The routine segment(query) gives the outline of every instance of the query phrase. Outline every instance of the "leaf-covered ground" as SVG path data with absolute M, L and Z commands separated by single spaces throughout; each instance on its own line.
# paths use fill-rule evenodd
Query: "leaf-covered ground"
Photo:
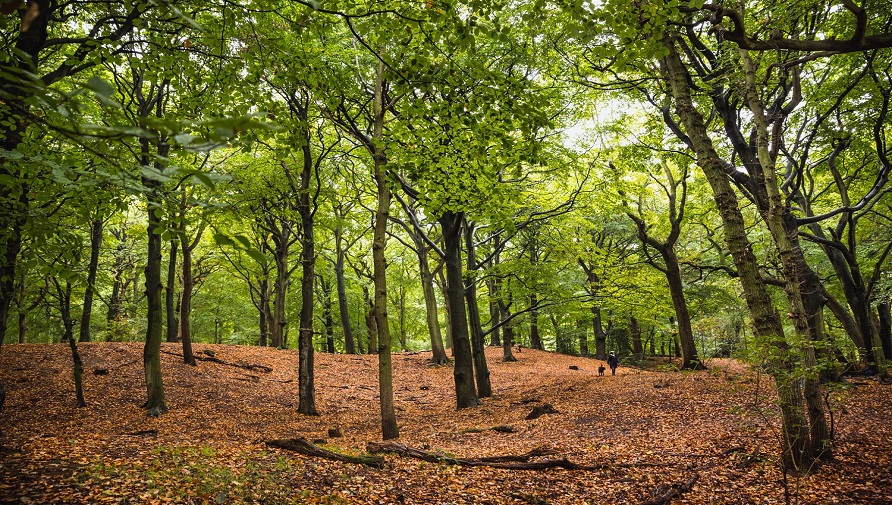
M 709 371 L 680 373 L 620 367 L 617 376 L 597 376 L 598 361 L 524 349 L 515 363 L 501 363 L 501 348 L 487 349 L 494 393 L 477 408 L 455 410 L 451 367 L 427 365 L 428 353 L 394 355 L 395 397 L 401 444 L 454 457 L 515 455 L 540 447 L 551 452 L 542 459 L 564 458 L 581 465 L 608 465 L 598 470 L 511 470 L 430 463 L 388 454 L 384 470 L 310 457 L 268 447 L 266 440 L 304 437 L 327 449 L 346 454 L 364 454 L 367 442 L 380 440 L 376 357 L 316 354 L 316 401 L 321 417 L 297 415 L 297 352 L 265 348 L 198 344 L 197 351 L 214 350 L 217 358 L 230 363 L 266 365 L 271 373 L 202 360 L 197 367 L 182 366 L 175 344 L 163 344 L 163 369 L 169 414 L 149 419 L 140 407 L 145 398 L 141 344 L 92 343 L 79 345 L 85 362 L 86 408 L 75 407 L 69 349 L 63 345 L 4 345 L 0 351 L 0 380 L 6 384 L 7 398 L 0 417 L 0 503 L 165 503 L 576 504 L 645 503 L 697 478 L 692 488 L 671 503 L 728 504 L 785 503 L 783 478 L 777 469 L 777 431 L 771 384 L 736 362 L 713 360 Z M 892 435 L 890 387 L 860 378 L 855 386 L 829 396 L 838 443 L 834 459 L 805 478 L 787 480 L 791 503 L 892 504 Z M 550 403 L 557 412 L 526 421 L 533 406 Z M 344 437 L 328 437 L 331 428 L 341 428 Z M 495 426 L 512 426 L 513 433 L 487 429 Z

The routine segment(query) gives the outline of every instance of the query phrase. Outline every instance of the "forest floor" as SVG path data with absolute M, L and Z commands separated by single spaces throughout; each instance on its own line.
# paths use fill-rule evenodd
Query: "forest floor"
M 677 504 L 784 504 L 784 479 L 777 466 L 777 418 L 771 381 L 732 360 L 712 360 L 707 371 L 675 373 L 657 365 L 646 370 L 621 365 L 616 376 L 597 376 L 599 361 L 525 349 L 516 353 L 517 363 L 502 363 L 500 347 L 486 349 L 494 393 L 475 408 L 456 410 L 451 366 L 426 365 L 430 353 L 402 353 L 393 355 L 395 403 L 402 445 L 453 458 L 517 455 L 539 448 L 545 454 L 530 461 L 566 459 L 586 469 L 519 470 L 425 462 L 405 455 L 387 454 L 383 469 L 307 456 L 267 446 L 267 440 L 304 438 L 330 451 L 350 455 L 365 454 L 367 443 L 380 441 L 376 356 L 316 354 L 316 417 L 298 415 L 297 351 L 222 345 L 195 345 L 198 353 L 211 349 L 225 363 L 269 366 L 270 371 L 202 360 L 196 367 L 182 365 L 177 344 L 163 345 L 162 366 L 169 413 L 152 419 L 139 407 L 145 397 L 141 343 L 88 343 L 79 345 L 85 364 L 84 385 L 87 407 L 76 406 L 68 345 L 4 345 L 0 351 L 0 380 L 6 385 L 7 397 L 0 419 L 0 503 L 147 503 L 514 504 L 634 504 L 670 502 Z M 837 441 L 834 458 L 804 478 L 787 478 L 790 504 L 892 504 L 892 388 L 861 377 L 829 395 Z M 533 408 L 548 403 L 557 412 L 526 420 Z M 341 429 L 343 437 L 330 437 L 328 429 Z

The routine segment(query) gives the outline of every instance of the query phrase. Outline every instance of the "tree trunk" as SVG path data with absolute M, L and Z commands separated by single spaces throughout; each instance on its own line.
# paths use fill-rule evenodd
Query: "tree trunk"
M 147 323 L 146 338 L 143 355 L 145 380 L 147 391 L 147 399 L 143 406 L 151 417 L 157 417 L 167 411 L 160 364 L 160 351 L 162 339 L 162 291 L 161 274 L 162 252 L 161 236 L 158 232 L 160 227 L 160 198 L 155 181 L 144 179 L 143 184 L 152 189 L 147 193 L 148 198 L 147 253 L 147 262 L 144 270 L 147 302 Z
M 666 266 L 666 274 L 678 326 L 678 332 L 683 369 L 700 369 L 704 367 L 698 356 L 692 330 L 690 317 L 685 296 L 679 261 L 673 249 L 668 247 L 661 247 L 660 251 Z
M 502 343 L 503 353 L 503 362 L 516 362 L 517 360 L 512 351 L 512 347 L 514 344 L 514 334 L 512 322 L 508 322 L 503 327 Z M 498 302 L 502 321 L 507 321 L 511 316 L 508 305 L 500 298 L 499 298 Z
M 439 284 L 443 297 L 443 302 L 445 310 L 445 331 L 444 340 L 445 348 L 450 350 L 454 356 L 454 351 L 452 327 L 452 314 L 449 295 L 446 282 L 441 269 L 440 274 L 440 280 Z
M 192 347 L 191 330 L 191 306 L 194 287 L 194 279 L 192 269 L 192 252 L 195 246 L 199 242 L 201 232 L 190 245 L 184 241 L 182 251 L 182 277 L 183 281 L 181 302 L 180 307 L 180 335 L 182 343 L 183 359 L 185 364 L 193 366 L 197 366 Z
M 439 219 L 443 231 L 444 249 L 444 265 L 446 272 L 446 290 L 449 301 L 450 323 L 452 332 L 454 363 L 454 379 L 456 391 L 457 408 L 473 407 L 479 405 L 474 376 L 472 351 L 468 331 L 468 321 L 465 309 L 462 264 L 460 246 L 463 214 L 447 211 Z
M 345 259 L 346 253 L 343 248 L 343 230 L 339 226 L 335 231 L 336 259 L 335 270 L 338 300 L 338 306 L 345 346 L 345 352 L 348 354 L 356 354 L 357 352 L 350 319 L 347 295 L 345 273 Z
M 414 238 L 419 261 L 420 277 L 426 311 L 426 320 L 431 342 L 432 354 L 432 362 L 436 364 L 445 364 L 448 360 L 444 346 L 439 321 L 439 314 L 436 299 L 433 278 L 428 262 L 428 254 L 429 248 L 419 236 Z
M 121 314 L 123 291 L 123 281 L 124 269 L 126 265 L 125 254 L 127 246 L 126 241 L 126 230 L 121 229 L 119 233 L 112 229 L 112 235 L 114 235 L 118 241 L 116 246 L 115 261 L 113 269 L 113 281 L 112 292 L 108 302 L 108 310 L 106 316 L 107 324 L 118 320 Z
M 298 412 L 305 415 L 318 415 L 315 404 L 314 365 L 313 324 L 315 265 L 314 211 L 310 195 L 313 166 L 313 159 L 310 147 L 310 133 L 307 129 L 303 134 L 302 145 L 303 161 L 300 179 L 300 188 L 298 209 L 301 223 L 300 233 L 302 278 L 301 283 L 301 304 L 298 340 L 299 358 L 299 401 Z
M 326 337 L 326 348 L 327 352 L 332 354 L 336 353 L 334 337 L 333 305 L 331 298 L 331 285 L 324 277 L 320 277 L 320 282 L 322 294 L 322 299 L 323 319 Z
M 166 342 L 178 342 L 179 321 L 177 319 L 176 298 L 177 268 L 178 251 L 179 241 L 177 237 L 170 240 L 170 246 L 167 276 L 167 282 L 165 290 L 166 328 Z
M 585 357 L 589 357 L 589 351 L 587 333 L 586 326 L 586 322 L 582 319 L 577 319 L 578 342 L 579 348 L 579 355 Z
M 90 229 L 91 245 L 87 282 L 84 294 L 79 335 L 79 342 L 87 342 L 91 341 L 90 323 L 92 313 L 94 292 L 97 275 L 99 259 L 103 228 L 103 223 L 101 219 L 94 219 L 91 223 Z
M 368 310 L 366 314 L 366 324 L 368 333 L 367 352 L 369 354 L 377 353 L 378 342 L 377 335 L 378 334 L 375 316 L 376 313 L 374 301 L 370 296 L 367 289 L 364 286 L 364 295 L 366 299 Z
M 488 345 L 493 346 L 501 346 L 500 328 L 498 327 L 500 320 L 500 312 L 497 299 L 497 281 L 493 279 L 487 279 L 486 283 L 489 296 L 489 310 L 491 323 L 490 340 Z
M 374 168 L 374 176 L 377 192 L 377 205 L 375 215 L 372 250 L 373 262 L 375 320 L 378 331 L 378 341 L 379 389 L 382 438 L 386 440 L 399 437 L 399 433 L 393 400 L 392 369 L 392 348 L 387 305 L 386 261 L 385 250 L 392 194 L 384 167 L 387 161 L 383 146 L 383 131 L 385 111 L 384 96 L 384 62 L 379 62 L 376 78 L 374 96 L 374 114 L 373 137 L 375 145 L 371 146 Z
M 283 230 L 280 237 L 276 241 L 276 247 L 274 252 L 274 256 L 276 265 L 276 276 L 274 282 L 274 294 L 272 318 L 270 328 L 270 338 L 272 346 L 278 348 L 284 348 L 286 345 L 284 333 L 287 324 L 286 315 L 286 299 L 289 281 L 289 270 L 288 263 L 289 249 L 288 244 L 290 232 Z
M 68 341 L 72 356 L 73 364 L 73 376 L 76 398 L 76 403 L 78 407 L 82 407 L 86 406 L 83 390 L 82 382 L 83 372 L 83 363 L 74 338 L 70 338 Z
M 593 325 L 593 332 L 595 336 L 595 345 L 596 349 L 595 356 L 596 359 L 604 360 L 607 358 L 606 345 L 606 341 L 607 335 L 603 328 L 601 310 L 599 306 L 594 306 L 590 309 L 593 315 L 592 327 Z
M 71 293 L 72 289 L 70 281 L 66 281 L 64 290 L 56 278 L 54 276 L 53 281 L 56 288 L 59 304 L 60 316 L 63 326 L 63 333 L 59 342 L 67 342 L 73 339 L 73 328 L 74 322 L 71 313 Z
M 891 305 L 890 300 L 886 300 L 877 304 L 877 312 L 879 324 L 879 337 L 885 356 L 892 356 L 892 314 L 890 310 Z
M 258 293 L 259 303 L 258 312 L 259 338 L 258 345 L 262 347 L 269 345 L 270 341 L 270 322 L 272 318 L 270 311 L 270 293 L 268 277 L 266 275 L 259 281 Z
M 542 342 L 539 333 L 539 329 L 538 318 L 539 314 L 537 309 L 538 301 L 536 294 L 531 294 L 529 298 L 531 310 L 530 311 L 530 344 L 532 349 L 543 350 Z
M 641 331 L 637 320 L 634 316 L 630 316 L 630 330 L 633 348 L 633 354 L 636 360 L 640 362 L 643 358 L 643 345 L 641 337 Z

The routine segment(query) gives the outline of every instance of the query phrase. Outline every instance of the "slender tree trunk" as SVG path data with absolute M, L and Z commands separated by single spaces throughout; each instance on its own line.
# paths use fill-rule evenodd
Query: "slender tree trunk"
M 443 302 L 445 310 L 445 320 L 446 324 L 445 329 L 445 337 L 444 342 L 446 349 L 449 349 L 454 356 L 454 351 L 452 325 L 452 314 L 449 295 L 446 281 L 442 276 L 443 274 L 441 269 L 440 275 L 441 275 L 439 284 L 443 297 Z
M 488 345 L 493 346 L 501 346 L 500 328 L 496 326 L 500 323 L 500 312 L 497 299 L 497 281 L 493 279 L 489 279 L 486 281 L 489 297 L 489 310 L 491 323 L 490 340 Z
M 877 311 L 879 332 L 878 332 L 882 347 L 886 356 L 892 356 L 892 311 L 889 310 L 892 305 L 889 299 L 878 304 L 877 305 Z
M 537 308 L 538 302 L 537 294 L 531 294 L 529 298 L 531 310 L 530 313 L 530 344 L 532 349 L 543 350 L 543 346 L 539 332 L 539 323 L 538 325 L 539 313 Z
M 661 247 L 660 251 L 666 267 L 665 273 L 668 283 L 678 326 L 678 332 L 683 369 L 700 369 L 704 368 L 698 355 L 691 325 L 690 317 L 685 296 L 679 261 L 673 249 L 668 247 Z
M 310 194 L 313 168 L 313 159 L 310 147 L 310 135 L 308 130 L 304 132 L 302 145 L 303 163 L 300 177 L 299 212 L 301 223 L 300 239 L 302 248 L 301 253 L 302 276 L 301 283 L 301 305 L 298 341 L 299 353 L 299 414 L 318 416 L 315 404 L 313 328 L 315 261 L 316 255 L 315 251 L 314 220 Z
M 94 292 L 97 275 L 103 228 L 102 219 L 94 219 L 91 223 L 90 229 L 91 245 L 87 282 L 84 294 L 79 335 L 79 342 L 91 342 L 90 322 L 92 314 Z
M 345 346 L 345 350 L 347 354 L 356 354 L 357 351 L 350 318 L 347 295 L 345 272 L 345 259 L 346 253 L 343 247 L 343 231 L 339 226 L 335 231 L 336 257 L 335 270 L 338 300 L 338 306 Z
M 271 346 L 279 348 L 284 348 L 286 344 L 284 334 L 287 323 L 286 316 L 286 299 L 289 281 L 288 280 L 288 267 L 287 260 L 289 253 L 287 245 L 281 245 L 277 244 L 276 250 L 274 255 L 276 264 L 276 276 L 274 282 L 274 294 L 272 319 L 270 327 L 270 332 Z M 285 231 L 286 236 L 280 238 L 281 244 L 286 244 L 289 239 Z
M 577 319 L 578 342 L 579 348 L 579 354 L 584 357 L 589 357 L 589 350 L 587 334 L 586 323 L 583 319 Z
M 516 362 L 517 360 L 512 351 L 512 347 L 514 344 L 514 334 L 512 322 L 508 322 L 503 327 L 502 343 L 503 355 L 502 362 Z M 499 297 L 498 302 L 502 321 L 507 321 L 511 315 L 508 305 Z
M 258 314 L 259 333 L 260 331 L 259 345 L 264 347 L 270 344 L 270 328 L 272 317 L 270 308 L 271 296 L 271 292 L 269 282 L 269 272 L 265 270 L 262 278 L 259 283 L 259 299 L 260 307 L 258 308 L 259 316 Z
M 399 434 L 393 400 L 392 369 L 392 347 L 387 308 L 386 263 L 385 253 L 387 221 L 389 217 L 392 194 L 383 168 L 384 160 L 379 158 L 375 163 L 375 179 L 378 186 L 378 202 L 375 219 L 373 246 L 373 266 L 375 291 L 374 302 L 374 312 L 377 331 L 377 348 L 379 371 L 379 385 L 382 438 L 385 440 L 397 438 Z
M 147 179 L 142 182 L 152 189 L 147 193 L 149 213 L 147 229 L 147 262 L 144 270 L 147 302 L 147 322 L 146 339 L 143 354 L 147 399 L 143 406 L 150 416 L 157 417 L 167 411 L 161 371 L 160 352 L 162 337 L 162 291 L 161 274 L 162 252 L 161 235 L 157 232 L 161 225 L 160 212 L 161 206 L 157 188 L 153 185 L 155 181 Z
M 367 353 L 370 354 L 377 353 L 378 342 L 377 335 L 377 324 L 375 318 L 376 311 L 374 301 L 371 297 L 366 287 L 363 287 L 364 295 L 368 309 L 366 316 L 366 324 L 368 333 L 367 346 Z
M 385 112 L 384 95 L 384 63 L 380 62 L 377 70 L 374 97 L 374 106 L 373 145 L 371 150 L 373 155 L 374 175 L 377 191 L 377 206 L 375 216 L 372 251 L 373 261 L 375 319 L 378 332 L 378 341 L 379 389 L 382 436 L 384 440 L 397 438 L 399 433 L 393 400 L 392 367 L 392 348 L 387 307 L 387 294 L 385 249 L 392 194 L 385 171 L 387 160 L 383 147 L 383 132 Z
M 641 336 L 641 331 L 637 320 L 634 316 L 630 316 L 630 331 L 632 339 L 633 350 L 633 354 L 636 360 L 643 360 L 643 346 Z
M 606 341 L 607 335 L 603 328 L 601 310 L 599 306 L 594 306 L 590 309 L 593 315 L 592 327 L 593 325 L 593 332 L 595 336 L 595 355 L 596 359 L 605 360 L 607 356 L 606 347 Z
M 70 338 L 68 341 L 72 356 L 73 364 L 73 375 L 76 399 L 76 403 L 78 407 L 82 407 L 86 406 L 82 383 L 83 373 L 83 364 L 77 345 L 74 338 Z
M 429 248 L 420 237 L 416 237 L 415 243 L 418 254 L 420 277 L 426 311 L 426 320 L 431 342 L 432 354 L 432 362 L 436 364 L 445 364 L 448 360 L 444 346 L 439 321 L 439 315 L 433 281 L 433 276 L 428 263 L 428 254 Z
M 113 269 L 113 279 L 112 292 L 108 304 L 108 310 L 106 316 L 107 324 L 117 320 L 121 314 L 123 290 L 123 280 L 124 270 L 126 266 L 125 254 L 127 246 L 126 241 L 126 231 L 122 229 L 119 233 L 112 229 L 112 233 L 118 241 L 116 246 L 115 261 Z
M 191 330 L 191 308 L 194 286 L 194 281 L 192 265 L 192 252 L 201 237 L 201 231 L 190 245 L 184 241 L 182 251 L 182 276 L 183 280 L 182 293 L 180 308 L 180 334 L 182 342 L 183 359 L 185 364 L 193 366 L 197 366 L 192 347 Z
M 456 390 L 457 408 L 476 407 L 479 403 L 474 380 L 473 359 L 468 328 L 468 320 L 465 308 L 462 264 L 460 246 L 463 214 L 447 211 L 439 219 L 442 228 L 444 244 L 447 296 L 449 300 L 450 321 L 452 332 L 454 360 L 454 379 Z
M 166 342 L 178 342 L 179 321 L 177 319 L 176 300 L 177 264 L 179 240 L 176 237 L 170 240 L 170 252 L 168 264 L 167 279 L 167 284 L 165 289 L 166 327 Z

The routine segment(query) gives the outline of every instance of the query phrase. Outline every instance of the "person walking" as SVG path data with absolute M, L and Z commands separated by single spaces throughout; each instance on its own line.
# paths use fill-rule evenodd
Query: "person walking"
M 616 375 L 616 369 L 618 365 L 618 359 L 615 352 L 611 351 L 607 359 L 607 363 L 611 370 L 612 375 Z

